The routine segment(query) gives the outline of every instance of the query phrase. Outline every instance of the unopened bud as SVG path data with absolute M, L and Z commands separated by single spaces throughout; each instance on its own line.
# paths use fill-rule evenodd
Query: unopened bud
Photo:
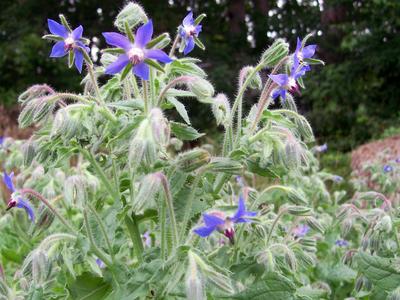
M 188 86 L 191 92 L 193 92 L 199 101 L 203 103 L 212 103 L 212 98 L 214 94 L 214 88 L 211 83 L 204 79 L 197 77 L 196 79 L 189 82 Z
M 114 24 L 120 31 L 124 32 L 125 30 L 125 23 L 127 23 L 129 28 L 131 29 L 138 25 L 142 23 L 146 23 L 148 22 L 148 18 L 143 8 L 138 4 L 133 2 L 129 2 L 119 13 L 116 18 L 114 22 Z
M 202 276 L 198 269 L 195 259 L 190 255 L 189 256 L 189 261 L 188 268 L 186 274 L 186 293 L 187 299 L 199 300 L 203 300 L 206 299 L 205 295 L 204 282 L 202 278 Z
M 311 208 L 302 206 L 289 206 L 287 209 L 288 213 L 297 216 L 307 216 L 311 214 Z
M 392 231 L 392 221 L 390 217 L 391 216 L 386 215 L 376 224 L 375 228 L 376 230 L 380 230 L 388 233 Z
M 179 151 L 181 150 L 183 146 L 183 142 L 177 138 L 174 137 L 170 139 L 170 145 L 173 147 L 175 151 Z
M 162 111 L 158 108 L 153 108 L 150 112 L 150 121 L 153 137 L 156 142 L 161 145 L 167 145 L 170 137 L 170 127 L 168 121 L 163 115 Z
M 397 288 L 388 295 L 387 300 L 400 300 L 400 287 Z
M 291 271 L 295 272 L 297 269 L 298 265 L 296 257 L 292 250 L 289 248 L 287 248 L 285 252 L 284 258 L 286 263 Z
M 357 293 L 360 292 L 364 284 L 364 277 L 362 276 L 360 277 L 358 277 L 355 284 L 355 290 Z
M 301 190 L 294 188 L 289 188 L 287 194 L 289 201 L 290 201 L 295 204 L 308 204 L 308 202 L 305 195 Z
M 306 218 L 306 222 L 312 229 L 317 231 L 323 234 L 325 231 L 325 229 L 319 221 L 315 218 L 311 216 Z
M 256 72 L 252 77 L 249 83 L 249 86 L 251 89 L 255 89 L 260 90 L 262 87 L 262 81 L 259 72 Z M 241 69 L 239 77 L 239 82 L 240 86 L 243 85 L 243 84 L 254 70 L 254 67 L 248 66 Z
M 82 207 L 85 202 L 86 202 L 88 196 L 87 187 L 88 189 L 87 182 L 84 176 L 80 175 L 74 175 L 67 178 L 64 183 L 64 198 L 69 205 L 73 205 L 74 204 L 78 206 L 78 207 Z
M 182 171 L 187 172 L 191 172 L 198 169 L 203 166 L 209 163 L 210 159 L 210 155 L 209 152 L 204 149 L 197 148 L 186 152 L 184 152 L 178 155 L 177 160 L 177 168 Z
M 23 163 L 25 167 L 26 167 L 30 166 L 36 154 L 36 146 L 35 142 L 31 139 L 30 139 L 23 143 L 21 147 L 21 151 L 23 156 Z
M 133 167 L 137 167 L 141 164 L 147 165 L 147 166 L 151 165 L 156 161 L 158 152 L 157 145 L 153 138 L 152 129 L 150 123 L 148 119 L 144 119 L 141 123 L 135 135 L 130 144 L 129 153 L 129 159 L 130 163 Z
M 346 218 L 341 224 L 341 234 L 344 238 L 349 233 L 352 228 L 353 224 L 352 218 L 348 217 L 350 218 Z
M 155 202 L 155 198 L 161 187 L 161 179 L 157 172 L 146 176 L 143 179 L 138 193 L 134 199 L 132 205 L 135 212 L 138 213 L 142 212 L 145 208 L 152 207 L 156 207 Z
M 266 272 L 273 272 L 275 269 L 275 260 L 271 250 L 267 249 L 258 254 L 256 258 L 258 263 L 261 264 L 263 264 L 266 270 Z
M 229 158 L 221 157 L 213 157 L 210 163 L 210 170 L 214 171 L 215 172 L 220 172 L 230 174 L 239 174 L 243 171 L 243 167 L 241 163 L 235 160 Z
M 212 106 L 212 111 L 214 115 L 217 122 L 217 125 L 226 125 L 228 121 L 229 122 L 231 115 L 231 109 L 229 101 L 225 94 L 220 93 L 219 95 L 218 93 L 214 99 Z
M 262 63 L 264 67 L 272 67 L 274 66 L 285 57 L 288 55 L 289 49 L 289 44 L 287 43 L 282 39 L 278 39 L 262 54 L 261 59 L 261 63 Z

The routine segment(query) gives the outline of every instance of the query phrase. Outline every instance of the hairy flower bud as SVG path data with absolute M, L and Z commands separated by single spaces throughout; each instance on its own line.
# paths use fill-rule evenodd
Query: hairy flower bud
M 349 233 L 352 228 L 353 224 L 352 218 L 350 217 L 348 218 L 346 218 L 341 224 L 341 234 L 344 238 Z
M 194 80 L 191 80 L 188 84 L 188 86 L 191 92 L 194 93 L 198 100 L 203 103 L 211 103 L 213 102 L 212 98 L 214 94 L 214 88 L 211 83 L 204 79 L 198 77 Z
M 36 143 L 31 139 L 28 140 L 22 144 L 21 149 L 22 154 L 23 158 L 23 163 L 25 167 L 26 167 L 30 166 L 36 154 Z
M 73 205 L 74 204 L 78 206 L 78 207 L 82 207 L 85 202 L 86 202 L 88 195 L 87 187 L 88 188 L 87 182 L 85 177 L 81 175 L 74 175 L 67 178 L 64 183 L 64 198 L 69 205 Z
M 191 172 L 198 169 L 203 166 L 209 163 L 210 159 L 210 156 L 209 152 L 204 149 L 197 148 L 186 152 L 184 152 L 178 155 L 176 164 L 178 169 L 185 172 Z
M 380 230 L 388 233 L 392 231 L 392 221 L 390 216 L 386 215 L 385 216 L 381 218 L 381 219 L 375 226 L 375 230 Z
M 257 254 L 256 259 L 258 263 L 264 265 L 266 272 L 273 272 L 275 269 L 275 260 L 271 251 L 272 250 L 266 249 Z
M 260 75 L 259 72 L 256 72 L 252 77 L 249 83 L 249 87 L 252 89 L 254 89 L 261 90 L 262 86 L 262 80 Z M 245 66 L 247 67 L 242 68 L 240 72 L 239 79 L 239 85 L 242 86 L 243 84 L 254 70 L 254 67 L 249 66 Z
M 262 54 L 261 59 L 261 63 L 262 63 L 264 67 L 272 67 L 274 66 L 285 57 L 288 55 L 289 51 L 289 44 L 287 43 L 282 39 L 278 39 Z
M 61 110 L 58 110 L 54 118 L 54 120 L 52 126 L 51 136 L 59 136 L 66 140 L 68 140 L 77 135 L 80 130 L 81 126 L 80 122 L 69 114 L 67 110 L 63 109 L 59 109 Z
M 161 179 L 158 173 L 154 173 L 146 176 L 143 179 L 140 186 L 139 191 L 133 200 L 132 206 L 135 212 L 138 213 L 142 212 L 146 208 L 151 207 L 155 207 L 155 198 L 161 187 Z
M 144 119 L 141 123 L 136 133 L 131 141 L 129 151 L 129 159 L 131 166 L 136 167 L 143 163 L 145 165 L 152 165 L 156 161 L 157 157 L 158 149 L 157 144 L 154 140 L 151 125 L 149 119 Z
M 243 171 L 243 167 L 241 163 L 235 160 L 229 158 L 223 157 L 213 157 L 210 163 L 210 170 L 212 170 L 215 172 L 220 172 L 230 174 L 239 174 Z
M 114 24 L 120 31 L 124 32 L 125 30 L 125 23 L 127 23 L 129 28 L 131 29 L 137 25 L 143 23 L 143 24 L 148 22 L 148 18 L 143 8 L 138 4 L 133 2 L 129 2 L 119 13 L 116 18 Z
M 297 216 L 309 216 L 311 213 L 311 208 L 303 206 L 289 206 L 287 209 L 288 213 Z
M 397 288 L 388 295 L 387 300 L 400 300 L 400 287 Z
M 325 229 L 321 223 L 315 218 L 311 216 L 306 218 L 306 222 L 310 228 L 319 232 L 323 234 L 324 234 L 325 230 Z
M 170 127 L 168 121 L 163 115 L 162 111 L 158 108 L 153 108 L 150 112 L 150 120 L 153 137 L 156 142 L 161 145 L 167 145 L 169 141 L 170 135 Z
M 217 124 L 218 125 L 222 125 L 226 126 L 230 119 L 231 115 L 231 109 L 229 101 L 225 94 L 220 93 L 219 95 L 218 93 L 214 99 L 212 106 L 212 111 L 216 120 Z
M 205 296 L 204 281 L 201 274 L 198 269 L 195 259 L 194 259 L 190 254 L 188 258 L 189 262 L 188 267 L 186 273 L 186 293 L 187 299 L 199 300 L 203 300 L 207 298 Z

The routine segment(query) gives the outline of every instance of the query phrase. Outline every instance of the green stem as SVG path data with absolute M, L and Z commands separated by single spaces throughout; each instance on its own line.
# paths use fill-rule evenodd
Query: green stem
M 28 188 L 24 188 L 18 191 L 22 194 L 20 195 L 30 194 L 37 198 L 38 199 L 47 207 L 51 210 L 51 211 L 72 233 L 76 235 L 78 234 L 76 230 L 69 224 L 47 200 L 46 198 L 39 193 L 32 189 Z
M 155 86 L 154 79 L 155 75 L 154 72 L 155 72 L 154 68 L 151 67 L 150 70 L 150 107 L 153 107 L 156 100 L 155 99 Z
M 108 248 L 109 252 L 109 253 L 111 256 L 112 261 L 114 262 L 115 257 L 114 256 L 112 246 L 110 241 L 108 237 L 107 230 L 106 232 L 105 226 L 103 222 L 99 216 L 94 208 L 89 204 L 87 205 L 94 216 L 99 226 L 104 238 Z
M 175 38 L 172 46 L 169 53 L 169 57 L 173 57 L 174 54 L 178 43 L 179 41 L 179 34 L 177 34 Z
M 105 173 L 104 172 L 97 162 L 95 158 L 88 150 L 81 148 L 81 151 L 83 155 L 91 164 L 94 168 L 95 171 L 98 175 L 103 184 L 106 188 L 109 194 L 113 197 L 115 202 L 119 197 L 119 192 L 113 188 Z
M 98 102 L 100 104 L 104 105 L 104 103 L 101 97 L 101 95 L 97 80 L 94 74 L 93 67 L 91 64 L 86 64 L 87 66 L 89 75 L 93 85 Z
M 278 214 L 273 223 L 271 229 L 268 234 L 266 241 L 266 245 L 268 245 L 273 232 L 279 220 L 286 211 L 285 209 L 282 209 Z
M 160 215 L 159 220 L 160 224 L 161 236 L 161 241 L 160 245 L 161 249 L 161 257 L 164 261 L 167 257 L 167 239 L 166 212 L 166 206 L 164 202 L 162 202 L 161 205 L 159 215 Z
M 136 220 L 134 215 L 133 214 L 131 219 L 127 216 L 125 216 L 125 223 L 127 227 L 130 236 L 133 243 L 134 251 L 136 257 L 139 263 L 143 262 L 143 245 L 142 241 Z
M 91 249 L 95 255 L 103 261 L 108 267 L 112 267 L 112 263 L 108 257 L 102 250 L 98 248 L 94 240 L 93 236 L 89 223 L 86 207 L 85 209 L 84 207 L 83 212 L 84 222 L 87 235 L 89 238 L 90 243 L 91 245 Z
M 143 99 L 144 105 L 144 111 L 147 115 L 148 109 L 148 87 L 147 82 L 146 80 L 142 80 Z

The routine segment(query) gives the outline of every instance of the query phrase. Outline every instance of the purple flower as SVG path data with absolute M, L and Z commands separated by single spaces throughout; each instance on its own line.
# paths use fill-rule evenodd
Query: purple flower
M 28 215 L 29 219 L 33 222 L 34 222 L 35 217 L 33 209 L 29 203 L 21 198 L 18 194 L 16 190 L 12 181 L 13 176 L 14 176 L 13 172 L 8 175 L 5 171 L 3 174 L 3 181 L 6 186 L 11 193 L 12 193 L 10 201 L 8 203 L 7 210 L 8 210 L 14 207 L 21 208 L 25 210 Z
M 336 240 L 335 245 L 336 245 L 340 247 L 347 247 L 349 244 L 349 242 L 345 240 L 341 239 L 337 239 L 339 240 Z
M 334 175 L 332 179 L 334 182 L 339 183 L 343 181 L 343 177 L 336 175 Z
M 118 33 L 112 32 L 106 32 L 102 33 L 108 45 L 122 48 L 126 53 L 119 56 L 116 61 L 107 66 L 105 73 L 111 75 L 121 72 L 128 64 L 132 64 L 133 68 L 133 73 L 144 80 L 148 80 L 150 71 L 149 67 L 146 63 L 145 59 L 153 59 L 165 63 L 169 63 L 173 60 L 165 53 L 159 49 L 147 49 L 146 46 L 151 40 L 153 33 L 153 24 L 151 20 L 149 22 L 139 27 L 136 33 L 135 39 L 133 43 L 126 37 Z
M 393 167 L 389 165 L 385 165 L 383 168 L 384 173 L 388 173 L 393 171 Z
M 294 55 L 298 60 L 301 63 L 305 64 L 304 59 L 306 59 L 311 58 L 315 53 L 317 45 L 310 45 L 303 47 L 302 46 L 302 42 L 299 37 L 298 39 L 297 37 L 297 42 L 296 49 Z
M 246 211 L 246 209 L 243 197 L 240 196 L 239 199 L 238 208 L 234 215 L 226 217 L 224 213 L 219 211 L 208 214 L 203 214 L 203 219 L 205 226 L 194 229 L 195 233 L 202 237 L 206 237 L 210 235 L 214 230 L 218 231 L 224 234 L 229 239 L 232 244 L 234 243 L 234 223 L 247 223 L 252 221 L 247 217 L 252 217 L 256 216 L 257 212 L 252 212 Z
M 269 75 L 269 78 L 275 82 L 279 87 L 273 92 L 272 97 L 274 99 L 280 96 L 284 99 L 286 99 L 286 93 L 287 91 L 291 92 L 295 92 L 299 93 L 299 88 L 297 84 L 297 79 L 304 75 L 306 71 L 310 70 L 309 66 L 300 65 L 297 55 L 294 55 L 293 60 L 293 64 L 291 68 L 290 74 L 285 74 Z
M 179 28 L 179 33 L 185 45 L 184 51 L 184 55 L 186 55 L 192 51 L 194 49 L 195 45 L 195 37 L 197 38 L 199 34 L 202 30 L 202 25 L 196 25 L 193 16 L 193 12 L 189 12 L 187 16 L 183 19 L 182 24 Z
M 395 162 L 398 163 L 400 163 L 400 158 L 396 158 Z
M 305 224 L 300 224 L 302 225 L 299 225 L 293 229 L 293 233 L 295 237 L 303 237 L 309 232 L 310 228 L 309 226 Z
M 96 261 L 96 263 L 99 267 L 101 269 L 105 268 L 106 266 L 103 261 L 99 258 L 97 258 Z
M 147 247 L 151 247 L 151 239 L 150 232 L 148 231 L 146 231 L 142 236 L 143 241 L 145 246 Z
M 328 148 L 327 144 L 325 143 L 326 144 L 316 146 L 314 147 L 315 151 L 319 153 L 326 152 Z
M 4 142 L 5 138 L 2 136 L 0 136 L 0 146 L 2 146 Z
M 56 57 L 54 58 L 63 57 L 73 50 L 75 65 L 80 74 L 81 73 L 84 59 L 82 51 L 89 52 L 90 48 L 83 44 L 82 39 L 83 28 L 81 25 L 79 26 L 71 32 L 64 26 L 55 21 L 51 19 L 48 19 L 48 26 L 51 33 L 62 38 L 62 40 L 56 42 L 52 49 L 50 57 Z

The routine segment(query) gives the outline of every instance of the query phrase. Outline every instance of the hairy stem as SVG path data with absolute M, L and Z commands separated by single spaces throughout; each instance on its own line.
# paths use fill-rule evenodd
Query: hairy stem
M 131 219 L 129 216 L 125 216 L 125 223 L 126 225 L 133 244 L 135 255 L 140 264 L 143 260 L 143 245 L 142 241 L 136 220 L 134 215 L 132 215 Z
M 169 53 L 169 57 L 173 57 L 180 38 L 179 34 L 177 33 L 176 37 L 175 38 L 172 46 Z

